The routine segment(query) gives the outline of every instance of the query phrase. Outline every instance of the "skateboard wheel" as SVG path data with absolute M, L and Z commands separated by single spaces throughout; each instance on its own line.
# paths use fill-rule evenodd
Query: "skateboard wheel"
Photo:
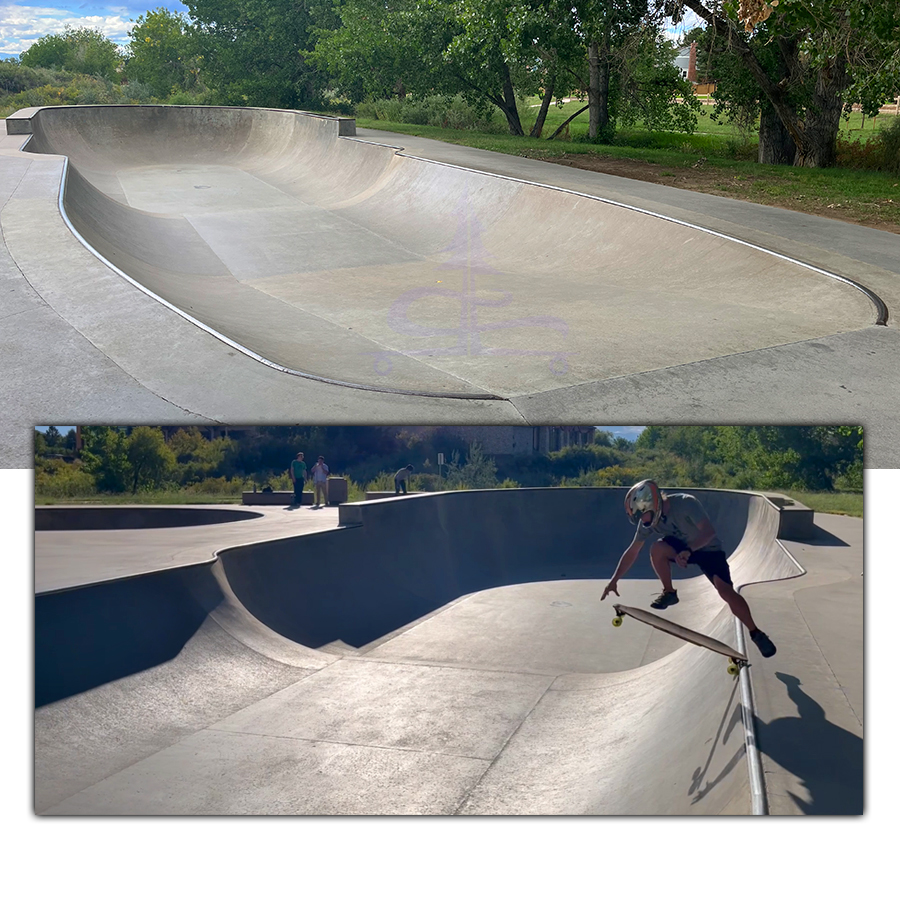
M 736 676 L 740 673 L 740 666 L 736 663 L 733 662 L 728 665 L 727 670 L 729 675 Z
M 613 627 L 617 627 L 621 626 L 623 622 L 623 618 L 620 616 L 616 616 L 612 621 Z

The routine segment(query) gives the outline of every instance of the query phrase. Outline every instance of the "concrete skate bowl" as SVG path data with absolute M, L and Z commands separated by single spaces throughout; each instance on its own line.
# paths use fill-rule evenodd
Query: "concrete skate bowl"
M 53 506 L 55 507 L 35 507 L 35 531 L 110 530 L 206 526 L 247 520 L 261 517 L 261 513 L 238 509 L 220 509 L 197 507 L 173 507 L 121 506 L 117 507 Z
M 386 657 L 392 640 L 412 633 L 421 622 L 436 621 L 466 595 L 505 585 L 593 580 L 595 598 L 633 532 L 622 512 L 623 489 L 528 489 L 421 495 L 341 506 L 343 529 L 224 550 L 215 563 L 36 596 L 36 706 L 76 695 L 79 717 L 91 709 L 91 689 L 132 674 L 131 715 L 147 714 L 141 698 L 141 671 L 155 667 L 180 694 L 192 696 L 224 638 L 268 662 L 320 668 L 344 653 Z M 470 796 L 462 811 L 470 814 L 695 813 L 749 812 L 749 791 L 737 687 L 726 675 L 724 659 L 701 648 L 682 644 L 620 670 L 572 671 L 565 667 Z M 759 495 L 719 491 L 695 491 L 716 523 L 730 555 L 736 584 L 790 577 L 801 571 L 777 543 L 778 509 Z M 734 645 L 734 623 L 704 577 L 680 580 L 681 606 L 692 610 L 690 624 Z M 639 585 L 652 576 L 645 556 L 629 575 Z M 596 614 L 605 620 L 613 615 L 609 603 Z M 182 647 L 190 644 L 190 664 L 183 661 Z
M 379 390 L 466 397 L 509 397 L 819 337 L 872 324 L 876 316 L 869 296 L 850 283 L 723 236 L 592 197 L 406 156 L 394 148 L 356 139 L 354 122 L 274 109 L 131 107 L 46 107 L 33 114 L 27 151 L 68 156 L 63 207 L 75 231 L 104 259 L 158 298 L 243 351 L 287 372 Z M 667 326 L 642 328 L 640 358 L 635 357 L 631 324 L 635 317 Z

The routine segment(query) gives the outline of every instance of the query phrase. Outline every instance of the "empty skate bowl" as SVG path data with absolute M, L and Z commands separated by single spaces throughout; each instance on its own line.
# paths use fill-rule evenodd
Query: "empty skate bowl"
M 520 712 L 496 751 L 487 751 L 477 782 L 467 781 L 449 808 L 466 814 L 748 813 L 750 806 L 739 693 L 722 657 L 632 622 L 614 630 L 611 603 L 598 604 L 599 593 L 633 532 L 622 512 L 623 488 L 457 492 L 372 501 L 341 506 L 343 529 L 227 549 L 212 563 L 36 596 L 36 697 L 41 747 L 36 768 L 39 811 L 64 813 L 405 812 L 401 791 L 366 809 L 329 786 L 296 793 L 308 781 L 309 765 L 288 769 L 275 806 L 255 797 L 245 776 L 254 754 L 234 760 L 240 778 L 230 787 L 231 764 L 222 769 L 217 743 L 232 735 L 251 742 L 268 735 L 316 741 L 315 748 L 341 747 L 342 728 L 366 735 L 363 743 L 402 747 L 406 760 L 417 759 L 412 733 L 421 729 L 430 748 L 441 743 L 422 723 L 438 720 L 454 742 L 471 730 L 469 701 L 491 710 L 491 721 L 511 715 L 523 685 L 545 685 Z M 737 584 L 792 577 L 802 571 L 777 542 L 779 511 L 762 496 L 729 491 L 695 491 L 719 529 Z M 734 644 L 734 622 L 704 577 L 679 580 L 682 603 L 666 615 Z M 623 602 L 646 604 L 653 578 L 645 555 L 620 584 Z M 234 711 L 236 690 L 254 704 L 205 732 L 180 697 L 203 709 Z M 179 698 L 179 733 L 190 733 L 188 754 L 171 744 L 167 697 Z M 124 758 L 140 758 L 139 744 L 161 750 L 157 756 L 121 773 Z M 78 735 L 70 762 L 56 732 Z M 473 702 L 456 692 L 464 682 L 476 694 Z M 378 780 L 377 767 L 358 776 Z M 103 740 L 112 723 L 119 738 Z M 417 811 L 447 812 L 440 804 Z
M 473 397 L 530 393 L 819 337 L 872 324 L 875 316 L 869 295 L 847 282 L 717 234 L 587 196 L 407 156 L 395 148 L 356 139 L 353 121 L 279 110 L 173 107 L 52 107 L 34 112 L 27 151 L 68 157 L 63 208 L 73 228 L 96 253 L 151 293 L 245 352 L 288 372 L 381 390 Z M 640 322 L 640 354 L 634 352 L 634 323 Z

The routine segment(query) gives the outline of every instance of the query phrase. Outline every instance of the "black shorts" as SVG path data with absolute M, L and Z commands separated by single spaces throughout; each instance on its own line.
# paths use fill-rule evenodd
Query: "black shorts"
M 687 564 L 697 565 L 712 584 L 716 575 L 729 585 L 733 585 L 726 554 L 721 550 L 710 551 L 701 549 L 696 551 L 692 551 Z M 667 536 L 660 539 L 678 552 L 689 549 L 685 543 L 672 536 Z

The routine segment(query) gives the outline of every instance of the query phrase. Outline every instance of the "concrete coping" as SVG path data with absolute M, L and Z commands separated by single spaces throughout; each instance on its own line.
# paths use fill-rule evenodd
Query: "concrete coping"
M 8 135 L 32 134 L 32 119 L 37 112 L 45 107 L 29 107 L 23 108 L 9 115 L 6 119 L 6 130 Z
M 6 118 L 7 135 L 33 134 L 32 119 L 41 111 L 47 109 L 58 109 L 58 105 L 21 108 Z M 356 119 L 352 117 L 337 116 L 300 110 L 274 109 L 270 111 L 285 112 L 332 121 L 337 124 L 337 136 L 342 137 L 356 137 Z M 78 104 L 83 107 L 98 106 L 119 106 L 127 108 L 169 107 L 169 104 Z M 204 109 L 232 109 L 236 107 L 196 107 Z M 248 109 L 262 109 L 267 110 L 270 108 L 257 108 L 245 107 Z

